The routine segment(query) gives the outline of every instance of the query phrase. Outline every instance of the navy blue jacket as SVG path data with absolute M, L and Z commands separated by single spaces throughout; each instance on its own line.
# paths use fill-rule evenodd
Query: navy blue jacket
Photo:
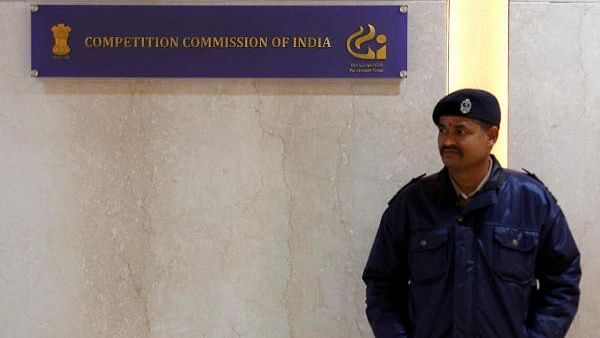
M 501 168 L 494 157 L 493 168 L 489 180 L 464 209 L 460 207 L 446 169 L 408 184 L 391 200 L 383 216 L 362 277 L 367 286 L 367 316 L 376 338 L 397 338 L 402 337 L 425 338 L 450 337 L 518 338 L 522 337 L 537 338 L 564 337 L 576 312 L 579 300 L 580 256 L 562 211 L 544 185 L 533 176 Z

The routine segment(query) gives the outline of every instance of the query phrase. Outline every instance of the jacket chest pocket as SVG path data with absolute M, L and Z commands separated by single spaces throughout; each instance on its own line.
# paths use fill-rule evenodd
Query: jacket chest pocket
M 505 280 L 521 283 L 528 283 L 532 281 L 534 277 L 536 251 L 539 241 L 539 234 L 534 231 L 529 231 L 508 227 L 495 227 L 494 232 L 493 266 L 499 277 Z
M 448 259 L 448 229 L 437 229 L 432 231 L 416 233 L 411 237 L 409 245 L 409 261 L 412 280 L 417 283 L 421 283 L 433 281 L 440 278 L 447 269 Z

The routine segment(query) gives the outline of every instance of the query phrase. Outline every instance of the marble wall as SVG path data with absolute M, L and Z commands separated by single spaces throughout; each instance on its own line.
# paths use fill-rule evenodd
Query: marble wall
M 597 246 L 600 241 L 600 151 L 600 39 L 600 1 L 511 1 L 510 6 L 510 67 L 509 106 L 510 110 L 509 147 L 509 162 L 511 167 L 517 168 L 526 167 L 537 173 L 558 199 L 569 221 L 582 255 L 583 276 L 581 306 L 568 337 L 597 337 L 600 327 L 597 316 L 600 311 L 600 294 L 597 285 L 600 280 L 600 251 Z
M 373 337 L 364 315 L 364 286 L 359 278 L 380 217 L 388 199 L 409 177 L 436 170 L 440 164 L 435 149 L 435 131 L 430 119 L 431 108 L 446 91 L 446 1 L 409 1 L 409 77 L 403 81 L 159 79 L 30 79 L 29 3 L 1 1 L 0 6 L 0 270 L 0 337 L 341 337 Z
M 34 79 L 29 77 L 29 3 L 0 1 L 0 280 L 0 337 L 373 337 L 363 314 L 364 293 L 360 275 L 381 213 L 392 194 L 406 179 L 438 168 L 430 109 L 446 89 L 446 1 L 414 1 L 409 3 L 409 77 L 403 81 L 156 79 Z M 596 239 L 600 240 L 600 179 L 596 173 L 600 165 L 600 67 L 596 66 L 600 55 L 600 1 L 530 1 L 510 2 L 509 167 L 526 167 L 537 173 L 559 199 L 582 251 L 584 272 L 582 303 L 569 337 L 595 337 L 600 330 L 596 316 L 600 311 L 600 296 L 593 286 L 600 280 Z

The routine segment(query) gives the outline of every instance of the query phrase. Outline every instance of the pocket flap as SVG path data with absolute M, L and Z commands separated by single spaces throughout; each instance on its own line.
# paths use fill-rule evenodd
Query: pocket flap
M 494 230 L 494 236 L 497 242 L 504 247 L 512 249 L 525 252 L 533 250 L 538 244 L 539 240 L 539 236 L 537 232 L 531 231 L 527 231 L 516 228 L 504 227 L 496 227 Z
M 442 229 L 434 231 L 417 233 L 412 236 L 410 244 L 410 252 L 434 250 L 438 248 L 446 242 L 448 238 L 448 233 L 447 229 Z

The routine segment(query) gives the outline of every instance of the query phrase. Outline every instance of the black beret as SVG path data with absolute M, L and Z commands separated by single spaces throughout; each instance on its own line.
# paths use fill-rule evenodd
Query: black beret
M 467 88 L 458 90 L 449 94 L 441 99 L 436 105 L 433 112 L 433 120 L 437 125 L 440 117 L 445 115 L 460 116 L 476 119 L 487 122 L 499 127 L 501 118 L 500 107 L 498 101 L 494 95 L 486 91 L 478 89 L 471 89 Z

